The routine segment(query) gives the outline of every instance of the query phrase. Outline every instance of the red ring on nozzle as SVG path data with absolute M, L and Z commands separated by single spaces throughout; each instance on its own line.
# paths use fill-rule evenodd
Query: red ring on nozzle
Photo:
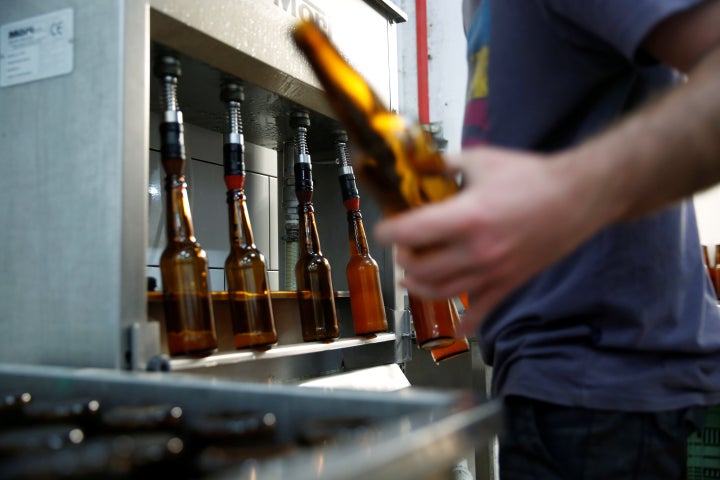
M 357 210 L 361 209 L 360 208 L 360 201 L 359 197 L 355 197 L 357 198 L 353 198 L 343 201 L 343 203 L 345 207 L 348 211 Z
M 224 177 L 226 186 L 228 190 L 240 189 L 244 189 L 245 179 L 246 177 L 243 175 L 228 175 Z

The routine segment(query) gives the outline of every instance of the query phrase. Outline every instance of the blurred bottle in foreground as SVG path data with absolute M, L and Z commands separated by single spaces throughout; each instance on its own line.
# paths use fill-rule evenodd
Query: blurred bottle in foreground
M 444 361 L 455 357 L 469 351 L 470 347 L 468 340 L 465 336 L 460 336 L 456 335 L 454 342 L 448 346 L 432 348 L 430 351 L 432 359 L 438 364 Z M 454 326 L 457 327 L 460 317 L 456 306 L 453 299 L 448 300 L 451 318 Z

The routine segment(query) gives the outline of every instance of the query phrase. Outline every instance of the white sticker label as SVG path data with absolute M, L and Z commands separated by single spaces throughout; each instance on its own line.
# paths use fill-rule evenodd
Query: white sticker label
M 0 88 L 65 74 L 72 72 L 74 53 L 73 45 L 74 41 L 73 9 L 69 8 L 29 18 L 0 26 Z

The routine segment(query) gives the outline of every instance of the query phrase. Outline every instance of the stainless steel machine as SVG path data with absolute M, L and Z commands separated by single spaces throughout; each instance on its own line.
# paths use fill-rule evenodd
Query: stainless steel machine
M 154 401 L 182 397 L 194 408 L 214 410 L 242 399 L 254 405 L 266 403 L 283 412 L 282 421 L 291 430 L 298 416 L 313 412 L 374 411 L 375 420 L 386 426 L 359 455 L 357 438 L 327 450 L 307 450 L 278 461 L 258 464 L 259 478 L 317 478 L 424 478 L 446 470 L 466 450 L 485 445 L 497 429 L 498 408 L 457 393 L 403 389 L 399 392 L 368 392 L 386 381 L 386 390 L 398 390 L 408 384 L 402 370 L 411 357 L 411 329 L 403 292 L 397 289 L 391 251 L 370 243 L 371 252 L 380 265 L 389 331 L 372 339 L 354 338 L 344 271 L 347 254 L 347 230 L 337 180 L 330 133 L 339 127 L 309 66 L 292 45 L 288 32 L 299 18 L 313 16 L 391 108 L 398 109 L 396 27 L 406 16 L 391 2 L 384 0 L 99 0 L 0 0 L 0 202 L 0 223 L 5 227 L 0 255 L 0 391 L 31 388 L 45 396 L 61 398 L 74 392 L 99 392 L 113 399 L 123 395 Z M 202 358 L 166 359 L 162 323 L 162 295 L 148 290 L 148 277 L 157 277 L 158 252 L 163 242 L 157 126 L 160 107 L 150 66 L 157 51 L 172 52 L 184 65 L 178 99 L 186 121 L 190 166 L 189 187 L 199 241 L 209 250 L 214 303 L 220 343 L 218 353 Z M 248 198 L 258 242 L 268 258 L 279 337 L 278 344 L 263 352 L 234 350 L 228 341 L 227 298 L 222 279 L 222 260 L 227 248 L 226 211 L 221 175 L 223 112 L 219 86 L 228 77 L 243 83 L 246 99 L 242 105 L 249 177 Z M 301 342 L 292 289 L 287 280 L 292 249 L 287 229 L 292 221 L 285 178 L 292 135 L 288 122 L 289 112 L 299 108 L 311 113 L 310 141 L 321 244 L 332 263 L 342 338 L 332 343 Z M 321 386 L 348 386 L 343 374 L 370 370 L 376 375 L 353 377 L 356 389 L 313 390 L 298 385 L 318 381 Z M 363 197 L 363 215 L 369 225 L 381 215 L 369 197 Z M 323 471 L 317 470 L 318 454 L 328 459 Z

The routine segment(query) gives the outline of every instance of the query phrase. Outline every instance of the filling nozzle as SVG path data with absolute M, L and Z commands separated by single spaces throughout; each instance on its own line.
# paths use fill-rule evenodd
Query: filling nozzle
M 227 82 L 223 84 L 221 91 L 221 100 L 226 103 L 226 131 L 224 135 L 224 143 L 244 144 L 242 119 L 241 110 L 241 104 L 244 100 L 244 89 L 240 84 L 232 82 Z
M 161 102 L 164 113 L 163 117 L 163 121 L 167 123 L 182 123 L 182 113 L 179 109 L 177 91 L 178 79 L 182 74 L 180 62 L 176 57 L 169 55 L 161 55 L 156 60 L 154 66 L 155 74 L 159 79 L 161 83 Z
M 242 125 L 241 104 L 244 99 L 244 94 L 243 87 L 237 83 L 229 81 L 222 85 L 220 98 L 226 105 L 225 115 L 226 119 L 226 130 L 224 137 L 223 153 L 225 181 L 229 189 L 234 188 L 241 188 L 244 184 L 245 169 L 244 160 L 244 142 Z
M 296 192 L 313 192 L 312 169 L 311 158 L 308 150 L 307 141 L 308 128 L 310 125 L 310 118 L 308 112 L 300 110 L 301 111 L 292 111 L 290 119 L 290 123 L 295 132 L 294 136 L 295 164 L 294 170 L 295 176 L 295 186 Z
M 345 131 L 339 130 L 333 133 L 336 157 L 336 162 L 338 166 L 338 175 L 344 206 L 349 210 L 359 210 L 359 194 L 353 169 L 349 157 L 348 146 L 347 148 L 348 137 Z

